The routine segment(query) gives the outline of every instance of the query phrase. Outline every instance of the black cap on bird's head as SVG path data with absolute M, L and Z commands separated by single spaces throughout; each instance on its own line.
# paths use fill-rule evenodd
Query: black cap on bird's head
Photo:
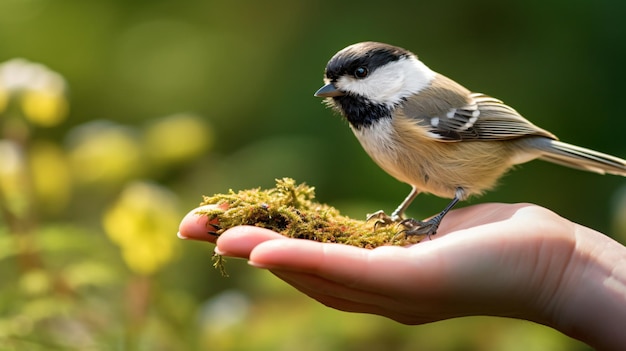
M 347 47 L 336 53 L 328 62 L 325 71 L 325 80 L 327 84 L 318 90 L 314 95 L 318 97 L 336 97 L 346 94 L 337 88 L 336 83 L 339 78 L 343 76 L 351 76 L 357 79 L 362 79 L 378 68 L 403 57 L 408 57 L 411 53 L 402 48 L 383 43 L 375 42 L 361 42 Z
M 335 81 L 341 76 L 348 74 L 360 78 L 357 71 L 361 67 L 365 68 L 370 72 L 393 61 L 396 61 L 403 57 L 406 57 L 411 54 L 406 50 L 398 47 L 387 44 L 375 42 L 362 42 L 347 47 L 335 54 L 329 61 L 326 67 L 325 75 L 330 81 Z

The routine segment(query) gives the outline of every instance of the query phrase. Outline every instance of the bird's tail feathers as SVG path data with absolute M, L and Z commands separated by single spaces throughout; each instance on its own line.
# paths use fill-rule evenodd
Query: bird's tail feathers
M 543 153 L 540 159 L 565 166 L 603 174 L 607 173 L 617 175 L 626 176 L 626 161 L 617 157 L 555 140 L 550 140 L 542 149 Z

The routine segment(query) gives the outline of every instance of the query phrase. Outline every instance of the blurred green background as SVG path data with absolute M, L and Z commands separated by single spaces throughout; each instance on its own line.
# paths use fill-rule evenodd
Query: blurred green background
M 363 1 L 163 1 L 0 0 L 0 277 L 0 349 L 11 350 L 589 350 L 584 345 L 547 328 L 521 321 L 482 317 L 458 319 L 421 326 L 403 326 L 382 317 L 344 313 L 327 308 L 303 296 L 268 273 L 229 259 L 227 265 L 231 278 L 222 278 L 211 266 L 212 245 L 178 240 L 175 235 L 181 217 L 201 201 L 201 195 L 273 184 L 275 178 L 288 176 L 315 186 L 319 199 L 359 218 L 377 209 L 393 210 L 410 189 L 382 172 L 364 153 L 346 125 L 311 94 L 321 86 L 324 65 L 336 51 L 357 41 L 376 40 L 403 46 L 417 53 L 426 64 L 477 91 L 500 97 L 530 119 L 566 141 L 625 157 L 623 98 L 626 75 L 626 2 L 619 0 L 581 1 L 546 1 L 444 0 L 385 2 Z M 623 178 L 590 174 L 534 161 L 505 177 L 499 189 L 469 203 L 493 201 L 539 203 L 570 219 L 626 241 L 626 189 Z M 410 215 L 423 218 L 440 210 L 447 201 L 424 195 L 410 208 Z

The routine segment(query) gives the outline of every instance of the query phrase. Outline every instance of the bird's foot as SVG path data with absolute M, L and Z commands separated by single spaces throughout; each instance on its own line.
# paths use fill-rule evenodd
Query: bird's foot
M 390 216 L 386 214 L 382 209 L 371 214 L 367 214 L 366 221 L 367 222 L 375 219 L 374 226 L 376 228 L 380 226 L 384 227 L 401 222 L 402 218 L 394 214 Z
M 422 235 L 426 235 L 430 239 L 430 235 L 435 235 L 442 219 L 438 216 L 436 216 L 426 221 L 419 221 L 411 218 L 402 220 L 398 223 L 406 228 L 401 231 L 405 236 Z
M 385 227 L 391 225 L 399 225 L 403 227 L 397 234 L 396 236 L 402 234 L 406 236 L 426 236 L 430 239 L 430 235 L 435 235 L 443 217 L 439 215 L 425 221 L 420 221 L 412 218 L 404 219 L 401 216 L 394 213 L 390 216 L 380 209 L 379 211 L 367 215 L 366 221 L 375 220 L 374 225 L 375 229 L 380 226 Z

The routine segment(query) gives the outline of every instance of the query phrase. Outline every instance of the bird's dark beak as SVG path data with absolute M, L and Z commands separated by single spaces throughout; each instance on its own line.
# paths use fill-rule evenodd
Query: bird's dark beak
M 335 97 L 344 95 L 344 93 L 336 88 L 332 83 L 328 83 L 315 92 L 314 96 L 319 97 Z

